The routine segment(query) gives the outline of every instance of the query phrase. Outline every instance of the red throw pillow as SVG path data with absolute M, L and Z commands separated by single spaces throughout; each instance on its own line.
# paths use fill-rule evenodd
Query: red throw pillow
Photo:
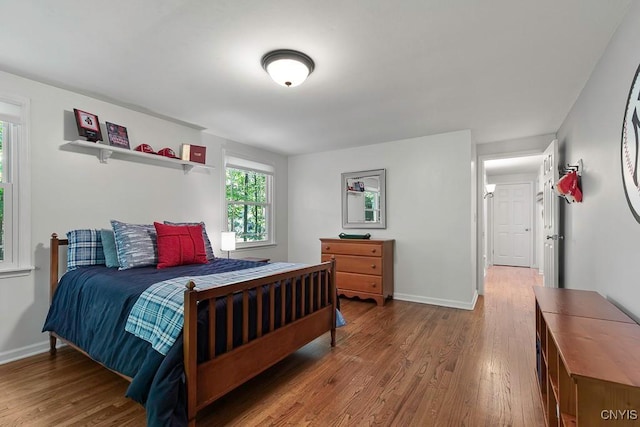
M 204 264 L 208 261 L 206 255 L 201 225 L 191 225 L 177 226 L 153 222 L 157 233 L 158 259 L 157 269 L 160 269 L 175 266 L 189 264 Z

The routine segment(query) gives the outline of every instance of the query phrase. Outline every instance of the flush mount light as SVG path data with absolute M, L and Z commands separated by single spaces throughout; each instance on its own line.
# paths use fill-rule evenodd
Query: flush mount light
M 309 56 L 301 52 L 293 50 L 282 49 L 269 52 L 262 57 L 262 66 L 275 82 L 286 87 L 294 87 L 299 85 L 305 81 L 308 76 L 314 69 L 314 62 Z

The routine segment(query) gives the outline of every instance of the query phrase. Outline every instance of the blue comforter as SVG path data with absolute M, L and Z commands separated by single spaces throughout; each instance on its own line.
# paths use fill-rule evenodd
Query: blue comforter
M 144 405 L 147 413 L 148 426 L 179 426 L 187 424 L 186 401 L 183 372 L 183 344 L 181 335 L 165 356 L 152 349 L 150 344 L 124 331 L 130 310 L 142 292 L 154 283 L 177 277 L 205 275 L 259 266 L 258 262 L 239 260 L 215 259 L 208 264 L 182 266 L 159 270 L 154 267 L 139 268 L 122 271 L 102 266 L 84 267 L 66 273 L 62 278 L 53 299 L 43 330 L 53 332 L 81 348 L 93 358 L 109 368 L 133 378 L 126 395 Z M 199 309 L 199 324 L 206 325 L 206 312 Z M 199 352 L 199 358 L 205 357 L 205 353 Z

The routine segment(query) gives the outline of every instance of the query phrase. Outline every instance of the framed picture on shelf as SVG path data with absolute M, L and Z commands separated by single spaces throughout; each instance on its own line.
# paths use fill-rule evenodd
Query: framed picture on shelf
M 80 136 L 85 137 L 89 141 L 96 142 L 102 140 L 102 136 L 99 121 L 97 115 L 80 110 L 74 108 L 74 113 L 78 130 Z
M 109 122 L 105 122 L 107 130 L 109 145 L 116 147 L 127 149 L 130 149 L 128 135 L 126 127 L 115 124 Z

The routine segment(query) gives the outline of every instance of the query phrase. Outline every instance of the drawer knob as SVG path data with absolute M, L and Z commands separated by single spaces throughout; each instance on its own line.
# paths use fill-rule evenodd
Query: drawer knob
M 330 250 L 330 246 L 326 246 L 325 249 L 326 250 Z
M 376 249 L 374 247 L 372 250 L 372 253 L 376 253 Z
M 376 286 L 376 285 L 377 284 L 373 283 L 371 284 L 374 289 Z
M 374 265 L 373 263 L 371 266 L 372 269 L 375 269 L 376 267 L 375 263 Z

